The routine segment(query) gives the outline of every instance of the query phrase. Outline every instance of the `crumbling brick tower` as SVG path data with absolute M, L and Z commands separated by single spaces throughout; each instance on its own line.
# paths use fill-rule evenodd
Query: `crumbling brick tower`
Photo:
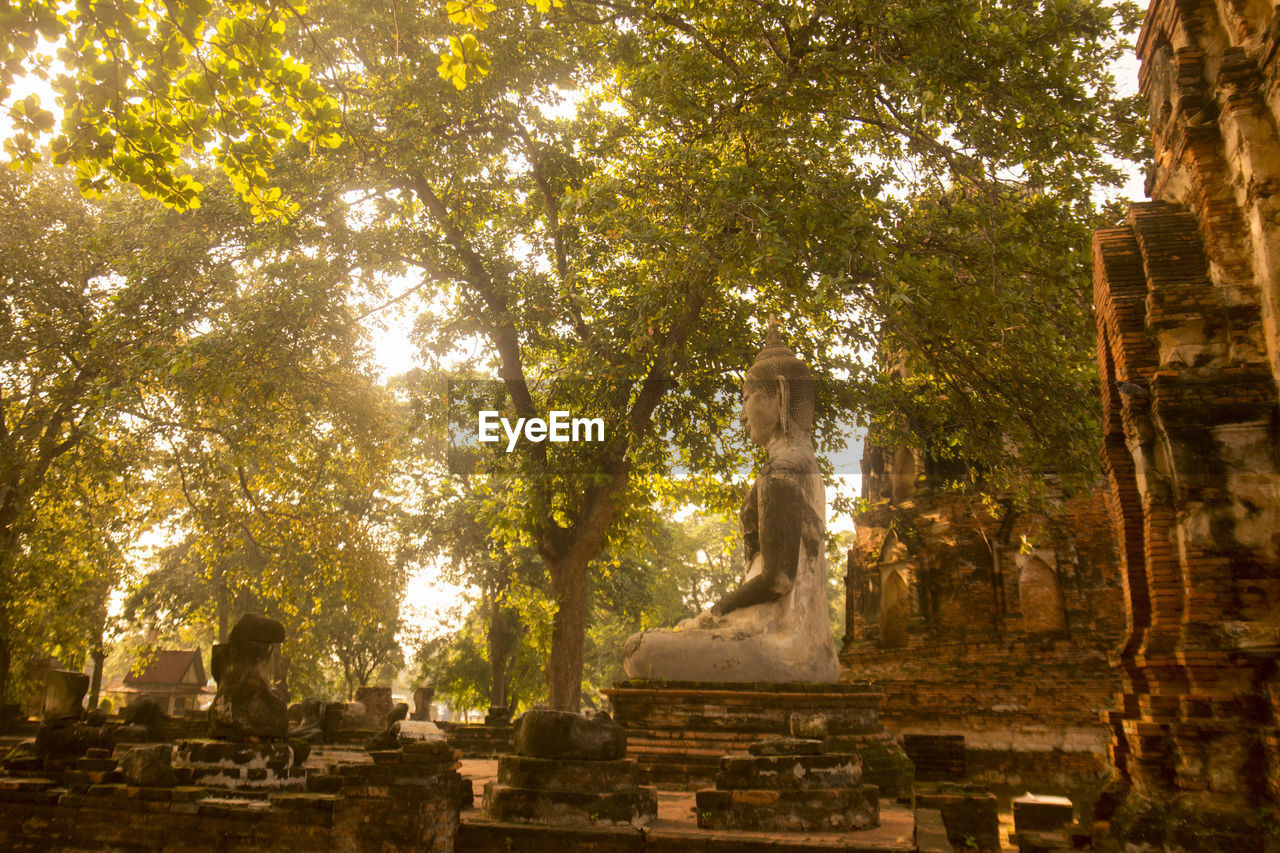
M 1280 850 L 1276 809 L 1280 795 L 1277 654 L 1280 649 L 1280 341 L 1280 137 L 1280 16 L 1268 0 L 1153 0 L 1138 41 L 1141 91 L 1149 101 L 1155 158 L 1148 175 L 1149 203 L 1131 206 L 1126 226 L 1095 232 L 1094 269 L 1105 425 L 1104 466 L 1116 499 L 1129 631 L 1119 662 L 1124 688 L 1120 710 L 1111 712 L 1113 762 L 1121 777 L 1120 794 L 1100 805 L 1098 843 L 1107 850 L 1145 843 L 1162 850 Z

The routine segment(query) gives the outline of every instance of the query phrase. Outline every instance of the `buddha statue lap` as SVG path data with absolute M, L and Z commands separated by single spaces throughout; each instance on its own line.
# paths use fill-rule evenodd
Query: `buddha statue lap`
M 631 636 L 624 645 L 624 669 L 629 677 L 672 680 L 713 681 L 836 682 L 839 669 L 830 623 L 826 590 L 825 540 L 825 489 L 813 448 L 812 429 L 814 406 L 813 382 L 807 368 L 780 339 L 775 325 L 771 323 L 767 343 L 746 375 L 740 420 L 754 443 L 767 449 L 768 456 L 739 511 L 746 569 L 742 583 L 706 611 L 669 629 L 648 630 Z

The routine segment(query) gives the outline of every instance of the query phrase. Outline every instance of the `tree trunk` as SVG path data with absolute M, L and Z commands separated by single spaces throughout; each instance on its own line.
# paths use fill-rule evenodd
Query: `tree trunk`
M 11 672 L 11 665 L 12 653 L 9 639 L 7 619 L 0 618 L 0 706 L 9 701 Z
M 230 612 L 229 591 L 225 582 L 225 578 L 221 578 L 219 585 L 217 607 L 218 629 L 218 644 L 226 644 L 229 636 L 229 622 Z
M 575 712 L 580 710 L 587 597 L 587 570 L 590 560 L 578 552 L 571 551 L 569 557 L 557 564 L 549 565 L 553 591 L 558 607 L 554 619 L 548 669 L 551 709 Z
M 90 656 L 94 666 L 86 708 L 92 711 L 98 707 L 102 678 L 102 672 L 105 661 L 106 654 L 103 642 L 100 637 L 98 641 L 90 652 Z
M 494 595 L 490 602 L 488 637 L 488 650 L 492 673 L 490 700 L 490 707 L 506 707 L 506 689 L 511 645 L 514 637 L 510 622 L 510 614 L 503 607 L 499 595 Z

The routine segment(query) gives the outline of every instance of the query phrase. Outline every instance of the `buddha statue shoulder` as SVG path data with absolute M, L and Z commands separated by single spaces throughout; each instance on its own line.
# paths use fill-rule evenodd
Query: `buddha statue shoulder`
M 838 665 L 828 612 L 825 557 L 825 489 L 813 447 L 814 390 L 809 370 L 783 343 L 772 321 L 766 345 L 746 374 L 740 420 L 752 441 L 769 453 L 739 511 L 745 563 L 742 583 L 704 612 L 670 629 L 651 630 L 632 635 L 624 645 L 624 669 L 629 677 L 674 680 L 721 681 L 836 682 Z

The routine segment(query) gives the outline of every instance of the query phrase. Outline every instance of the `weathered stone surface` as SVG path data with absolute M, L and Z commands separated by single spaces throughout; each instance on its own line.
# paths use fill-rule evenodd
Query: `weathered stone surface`
M 409 704 L 401 702 L 394 705 L 388 714 L 386 722 L 388 727 L 397 722 L 407 719 L 409 715 Z
M 574 760 L 537 758 L 507 754 L 499 759 L 497 781 L 501 784 L 513 787 L 588 793 L 615 793 L 635 790 L 639 785 L 636 762 L 628 760 Z
M 204 786 L 237 789 L 299 789 L 305 786 L 305 773 L 295 765 L 293 750 L 286 743 L 278 742 L 242 743 L 213 740 L 180 741 L 173 753 L 172 765 L 180 771 L 184 768 L 190 772 L 193 783 Z
M 264 737 L 285 738 L 288 728 L 287 704 L 271 692 L 268 669 L 271 647 L 263 642 L 246 642 L 213 646 L 211 657 L 213 674 L 218 683 L 218 693 L 209 711 L 213 736 L 239 739 L 247 737 Z
M 561 826 L 616 825 L 644 826 L 657 815 L 657 789 L 643 788 L 621 792 L 589 793 L 513 787 L 491 782 L 485 785 L 483 805 L 486 813 L 492 820 L 544 824 Z
M 46 675 L 45 690 L 42 713 L 43 719 L 49 721 L 72 719 L 79 719 L 83 712 L 83 700 L 89 686 L 89 676 L 82 673 L 56 670 L 51 670 Z
M 228 637 L 228 643 L 252 642 L 268 644 L 278 644 L 284 642 L 286 636 L 283 625 L 278 621 L 258 614 L 248 613 L 241 617 L 231 631 Z
M 505 706 L 499 706 L 491 705 L 485 717 L 485 725 L 504 725 L 510 722 L 512 714 L 512 708 Z
M 130 749 L 120 761 L 120 770 L 127 784 L 145 787 L 173 787 L 179 782 L 172 766 L 173 747 L 166 745 L 154 745 Z
M 510 724 L 502 725 L 466 724 L 462 723 L 440 722 L 438 726 L 445 734 L 450 743 L 458 749 L 468 758 L 495 758 L 514 751 L 514 726 Z
M 861 760 L 857 755 L 821 754 L 822 741 L 787 737 L 775 737 L 753 745 L 749 754 L 735 754 L 722 757 L 714 791 L 700 790 L 696 796 L 699 827 L 723 829 L 802 831 L 856 830 L 878 825 L 878 787 L 862 784 Z
M 1053 514 L 986 510 L 980 498 L 951 492 L 944 484 L 955 477 L 954 465 L 927 456 L 919 461 L 916 490 L 910 500 L 894 502 L 883 477 L 893 455 L 875 447 L 874 435 L 869 438 L 864 481 L 869 508 L 857 518 L 857 542 L 849 554 L 846 575 L 846 632 L 840 655 L 844 678 L 874 680 L 886 696 L 879 718 L 896 736 L 961 737 L 959 759 L 933 767 L 928 751 L 908 751 L 925 779 L 953 779 L 956 766 L 984 784 L 1061 787 L 1074 777 L 1083 789 L 1106 768 L 1107 731 L 1096 713 L 1119 689 L 1119 679 L 1107 659 L 1126 629 L 1115 535 L 1104 486 L 1068 499 L 1049 490 Z M 1022 538 L 1049 546 L 1021 556 Z M 903 605 L 902 619 L 888 612 L 896 600 Z M 1049 571 L 1059 578 L 1056 590 L 1047 588 Z M 1018 561 L 1031 565 L 1023 585 Z M 902 632 L 891 637 L 885 629 L 895 626 Z
M 793 714 L 821 714 L 828 718 L 828 734 L 823 747 L 828 752 L 858 755 L 863 761 L 864 782 L 877 785 L 885 797 L 909 796 L 913 774 L 912 765 L 891 734 L 878 723 L 876 709 L 885 697 L 870 684 L 659 682 L 627 680 L 603 691 L 611 700 L 615 717 L 627 730 L 634 757 L 641 766 L 641 783 L 692 790 L 713 783 L 723 754 L 746 751 L 750 745 L 770 736 L 787 736 Z
M 440 728 L 430 721 L 401 720 L 392 724 L 390 728 L 400 745 L 421 742 L 445 742 L 446 738 Z
M 358 704 L 364 708 L 364 719 L 352 727 L 363 728 L 379 731 L 384 730 L 393 707 L 392 692 L 390 686 L 374 686 L 362 685 L 356 689 L 355 701 L 347 706 L 349 715 L 354 715 L 356 710 L 354 706 Z
M 878 791 L 873 785 L 860 789 L 726 790 L 704 790 L 696 793 L 697 822 L 699 826 L 708 829 L 768 831 L 852 831 L 876 826 L 879 822 L 879 804 Z
M 819 739 L 825 738 L 829 732 L 829 720 L 825 714 L 791 713 L 789 725 L 791 735 L 798 738 Z
M 434 688 L 427 686 L 420 686 L 414 690 L 413 698 L 414 700 L 414 709 L 409 718 L 419 721 L 431 721 L 431 704 L 434 697 Z
M 1108 715 L 1117 786 L 1095 810 L 1099 847 L 1118 849 L 1260 850 L 1275 846 L 1280 815 L 1280 687 L 1275 662 L 1280 653 L 1280 438 L 1280 215 L 1280 139 L 1277 135 L 1280 26 L 1274 7 L 1154 0 L 1136 44 L 1143 68 L 1139 87 L 1149 102 L 1154 160 L 1148 172 L 1149 203 L 1130 205 L 1123 225 L 1094 232 L 1093 264 L 1104 431 L 1103 465 L 1115 502 L 1130 631 L 1118 648 L 1123 698 Z
M 544 709 L 533 709 L 524 713 L 516 725 L 515 738 L 515 750 L 518 755 L 544 758 L 594 760 L 614 760 L 623 758 L 626 751 L 627 736 L 625 730 L 604 713 L 589 717 L 580 714 Z
M 914 806 L 918 809 L 938 809 L 942 815 L 948 839 L 955 847 L 973 849 L 979 853 L 1000 853 L 1001 848 L 997 799 L 994 794 L 977 790 L 966 790 L 958 788 L 950 791 L 944 789 L 937 792 L 917 793 Z
M 212 646 L 211 670 L 219 688 L 209 713 L 212 733 L 216 737 L 239 739 L 253 737 L 285 738 L 288 731 L 288 711 L 286 702 L 274 693 L 271 686 L 270 664 L 273 645 L 283 640 L 283 629 L 278 622 L 255 614 L 245 614 L 233 629 L 228 643 Z
M 772 321 L 767 344 L 748 371 L 743 390 L 742 420 L 753 443 L 768 449 L 769 456 L 739 512 L 747 569 L 742 583 L 708 610 L 674 628 L 645 631 L 629 637 L 623 647 L 625 672 L 633 678 L 732 681 L 837 681 L 839 669 L 826 610 L 825 489 L 811 440 L 814 405 L 813 381 L 806 366 L 782 342 Z
M 309 697 L 300 702 L 289 706 L 287 714 L 289 720 L 288 737 L 292 740 L 304 740 L 312 743 L 317 742 L 323 738 L 323 727 L 324 701 L 316 697 Z
M 366 749 L 372 753 L 383 751 L 394 750 L 403 745 L 422 742 L 445 742 L 445 735 L 435 724 L 427 721 L 395 720 L 385 729 L 366 741 Z
M 34 745 L 35 752 L 44 762 L 46 767 L 59 766 L 58 761 L 64 762 L 86 755 L 89 749 L 99 748 L 112 749 L 114 742 L 113 733 L 104 726 L 91 726 L 68 719 L 44 723 L 37 732 Z
M 1038 831 L 1056 831 L 1074 822 L 1074 805 L 1070 799 L 1058 796 L 1027 794 L 1013 799 L 1012 803 L 1015 831 L 1020 835 L 1025 832 Z
M 822 755 L 777 755 L 773 756 L 731 755 L 722 758 L 715 782 L 717 789 L 770 789 L 779 790 L 795 788 L 860 788 L 862 784 L 861 759 L 855 755 L 826 754 Z
M 118 784 L 87 784 L 85 793 L 70 792 L 50 779 L 6 779 L 0 786 L 0 850 L 24 853 L 55 851 L 166 851 L 170 853 L 213 853 L 234 850 L 238 853 L 274 853 L 297 850 L 349 853 L 380 851 L 447 853 L 455 849 L 462 786 L 451 761 L 438 765 L 356 766 L 349 777 L 337 776 L 340 785 L 330 793 L 257 789 L 212 798 L 203 786 L 181 786 L 164 789 Z M 349 765 L 339 764 L 336 773 L 347 774 Z
M 791 737 L 769 737 L 751 745 L 747 751 L 754 756 L 810 756 L 817 755 L 823 752 L 823 744 L 822 740 Z

